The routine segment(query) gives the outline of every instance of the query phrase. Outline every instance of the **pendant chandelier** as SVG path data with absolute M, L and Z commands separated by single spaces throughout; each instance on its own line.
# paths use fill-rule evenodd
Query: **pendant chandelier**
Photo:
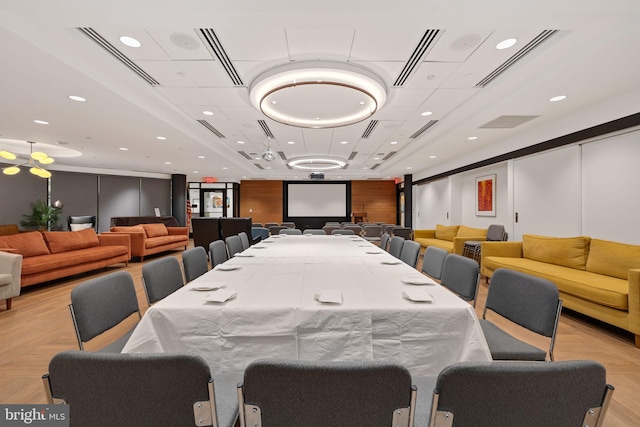
M 2 169 L 3 174 L 8 175 L 13 175 L 17 174 L 21 171 L 20 167 L 29 167 L 30 173 L 37 176 L 45 179 L 51 177 L 51 173 L 40 165 L 48 165 L 54 163 L 54 159 L 50 157 L 45 153 L 40 151 L 33 151 L 33 146 L 36 142 L 27 141 L 30 145 L 30 155 L 27 157 L 21 155 L 17 155 L 5 150 L 0 150 L 0 157 L 9 160 L 22 159 L 27 161 L 21 164 L 6 167 Z

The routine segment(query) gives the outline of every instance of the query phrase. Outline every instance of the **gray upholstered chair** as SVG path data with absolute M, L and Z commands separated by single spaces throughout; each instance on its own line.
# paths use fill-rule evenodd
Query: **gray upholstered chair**
M 303 235 L 326 235 L 326 232 L 322 229 L 306 229 L 305 231 L 304 229 Z
M 300 229 L 292 228 L 283 228 L 285 229 L 281 229 L 279 232 L 280 235 L 302 235 L 302 231 Z
M 185 250 L 182 254 L 182 259 L 185 278 L 187 283 L 206 273 L 209 268 L 206 251 L 202 246 L 198 246 Z
M 272 227 L 278 227 L 281 225 L 278 223 L 272 222 L 268 222 L 264 224 L 264 228 L 266 228 L 268 229 Z
M 363 228 L 363 235 L 362 233 L 363 238 L 369 241 L 373 242 L 377 242 L 381 241 L 382 229 L 379 225 L 365 225 Z
M 511 321 L 531 331 L 551 339 L 548 351 L 550 360 L 554 360 L 553 352 L 557 328 L 562 308 L 562 302 L 559 298 L 559 293 L 555 284 L 548 280 L 512 270 L 502 268 L 496 270 L 492 277 L 487 296 L 487 300 L 480 323 L 492 356 L 493 360 L 546 360 L 547 351 L 541 349 L 524 342 L 505 332 L 493 323 L 486 319 L 487 311 L 490 310 Z
M 450 365 L 439 374 L 434 391 L 430 416 L 430 426 L 480 427 L 527 426 L 601 426 L 606 413 L 614 388 L 606 383 L 606 370 L 600 363 L 593 361 L 573 360 L 550 363 L 538 362 L 466 362 Z
M 244 251 L 250 247 L 249 237 L 245 232 L 241 232 L 237 234 L 240 239 L 242 248 Z
M 252 227 L 251 232 L 252 236 L 252 240 L 257 241 L 266 240 L 269 236 L 269 229 L 262 227 Z
M 119 271 L 88 280 L 76 286 L 71 292 L 71 303 L 69 307 L 80 350 L 84 350 L 84 344 L 101 334 L 115 327 L 136 313 L 138 321 L 141 317 L 134 283 L 130 273 L 123 271 Z M 135 324 L 130 330 L 109 345 L 103 347 L 98 351 L 120 353 L 135 328 Z
M 73 351 L 68 351 L 56 354 L 49 363 L 48 373 L 42 376 L 49 404 L 65 403 L 71 406 L 70 426 L 92 426 L 96 427 L 127 426 L 209 426 L 232 427 L 237 419 L 238 411 L 236 385 L 242 378 L 241 373 L 212 375 L 206 362 L 198 356 L 182 354 L 108 354 Z
M 508 233 L 505 231 L 505 227 L 502 225 L 498 225 L 494 224 L 489 226 L 487 232 L 486 241 L 506 241 L 508 237 Z M 463 249 L 463 255 L 474 259 L 479 262 L 481 258 L 481 241 L 465 241 Z
M 408 227 L 395 227 L 393 228 L 392 229 L 392 235 L 397 236 L 399 236 L 404 238 L 409 241 L 412 237 L 412 229 Z
M 430 246 L 426 248 L 424 254 L 422 268 L 422 272 L 434 279 L 440 280 L 442 276 L 442 272 L 446 256 L 449 254 L 446 250 L 434 246 Z
M 263 224 L 261 223 L 252 223 L 252 228 L 263 228 Z
M 296 224 L 293 222 L 283 222 L 279 225 L 289 228 L 296 228 Z
M 230 258 L 234 257 L 236 253 L 239 253 L 243 251 L 242 244 L 239 236 L 235 235 L 234 235 L 227 237 L 225 241 L 227 246 L 228 254 L 229 258 Z
M 419 243 L 411 240 L 404 240 L 402 248 L 400 255 L 400 259 L 407 264 L 414 268 L 416 267 L 420 252 L 421 247 Z
M 164 298 L 184 286 L 184 280 L 178 259 L 173 256 L 166 256 L 145 264 L 142 268 L 142 281 L 148 304 L 150 305 Z
M 12 305 L 12 298 L 19 296 L 21 289 L 21 279 L 22 255 L 0 251 L 0 300 L 6 300 L 6 306 L 7 310 L 10 310 Z
M 338 230 L 342 228 L 341 227 L 340 224 L 328 224 L 322 227 L 322 228 L 325 232 L 327 235 L 331 235 L 334 230 Z
M 77 231 L 88 228 L 92 228 L 96 229 L 96 216 L 88 215 L 83 215 L 79 216 L 68 216 L 67 223 L 68 221 L 68 229 L 71 231 Z
M 399 236 L 395 236 L 390 238 L 389 245 L 389 250 L 388 252 L 395 257 L 399 259 L 402 251 L 403 246 L 405 239 Z
M 318 362 L 294 360 L 289 361 L 263 359 L 251 363 L 245 370 L 243 383 L 238 385 L 241 427 L 259 425 L 321 427 L 333 426 L 368 427 L 413 426 L 413 420 L 416 392 L 410 375 L 406 368 L 391 362 L 364 361 L 360 362 Z
M 213 268 L 218 265 L 228 260 L 228 256 L 227 249 L 225 242 L 221 240 L 210 242 L 209 247 L 209 251 L 211 266 Z
M 268 227 L 270 235 L 279 235 L 282 230 L 286 230 L 289 227 L 277 225 L 275 226 Z
M 353 230 L 349 229 L 335 229 L 330 233 L 333 235 L 355 235 L 355 233 Z
M 361 226 L 354 224 L 347 224 L 342 227 L 345 230 L 351 230 L 353 231 L 355 235 L 361 235 L 363 231 Z
M 449 289 L 458 295 L 463 299 L 467 301 L 472 301 L 475 308 L 480 276 L 479 265 L 475 260 L 456 254 L 447 254 L 442 269 L 442 274 L 440 280 L 441 285 Z
M 382 250 L 388 251 L 388 248 L 390 236 L 388 233 L 383 233 L 381 236 L 380 242 L 380 246 Z

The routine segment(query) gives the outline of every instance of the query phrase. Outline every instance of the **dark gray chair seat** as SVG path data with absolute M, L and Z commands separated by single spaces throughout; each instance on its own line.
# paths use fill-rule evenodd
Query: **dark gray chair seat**
M 544 361 L 546 358 L 546 351 L 515 338 L 498 327 L 494 324 L 484 319 L 480 319 L 480 325 L 494 360 L 517 360 Z

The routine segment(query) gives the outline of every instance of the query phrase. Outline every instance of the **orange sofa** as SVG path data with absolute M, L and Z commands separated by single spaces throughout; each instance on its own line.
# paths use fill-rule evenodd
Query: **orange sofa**
M 93 228 L 71 232 L 64 231 L 42 232 L 36 231 L 4 236 L 0 236 L 0 251 L 15 253 L 23 255 L 23 260 L 21 274 L 21 287 L 24 287 L 94 270 L 118 263 L 128 263 L 131 257 L 130 252 L 130 237 L 123 235 L 98 235 Z
M 111 227 L 109 234 L 126 234 L 130 236 L 131 240 L 131 257 L 138 257 L 142 262 L 145 256 L 162 252 L 177 248 L 187 248 L 189 241 L 189 231 L 188 227 L 167 227 L 161 223 L 155 223 L 153 224 L 141 224 L 133 226 L 117 226 Z

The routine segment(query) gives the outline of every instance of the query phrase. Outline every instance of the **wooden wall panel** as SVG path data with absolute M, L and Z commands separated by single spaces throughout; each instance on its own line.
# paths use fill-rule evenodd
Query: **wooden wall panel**
M 369 222 L 383 222 L 391 224 L 396 223 L 396 186 L 394 181 L 383 180 L 385 181 L 352 181 L 352 211 L 357 212 L 362 211 L 364 205 L 364 211 L 367 212 Z
M 282 213 L 283 199 L 283 181 L 264 181 L 242 180 L 240 186 L 240 217 L 252 217 L 253 222 L 261 223 L 272 222 L 282 223 L 283 211 Z

